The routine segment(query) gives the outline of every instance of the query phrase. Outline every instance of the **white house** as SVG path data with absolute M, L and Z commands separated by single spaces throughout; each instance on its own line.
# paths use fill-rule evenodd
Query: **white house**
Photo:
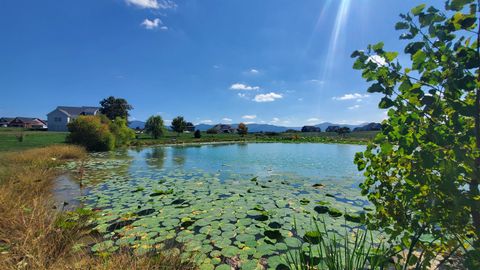
M 67 124 L 71 122 L 74 119 L 81 115 L 98 115 L 100 107 L 85 107 L 87 106 L 77 107 L 59 106 L 47 115 L 48 119 L 48 131 L 68 131 Z

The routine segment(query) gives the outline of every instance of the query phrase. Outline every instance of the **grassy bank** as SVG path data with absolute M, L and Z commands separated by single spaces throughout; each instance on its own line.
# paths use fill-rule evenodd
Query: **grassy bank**
M 208 134 L 202 131 L 200 139 L 194 138 L 193 133 L 187 133 L 179 134 L 172 132 L 168 132 L 162 137 L 158 139 L 152 139 L 148 134 L 139 134 L 132 144 L 136 146 L 161 145 L 170 144 L 180 144 L 220 142 L 236 142 L 240 141 L 251 142 L 271 142 L 294 143 L 332 143 L 355 144 L 365 144 L 372 140 L 377 133 L 374 131 L 370 132 L 354 132 L 340 136 L 336 133 L 319 132 L 305 133 L 267 133 L 249 134 L 242 136 L 235 134 Z M 52 145 L 61 145 L 65 144 L 65 139 L 68 133 L 64 132 L 32 131 L 16 128 L 0 128 L 0 152 L 9 152 L 49 146 Z
M 69 133 L 63 132 L 32 131 L 17 128 L 0 128 L 0 152 L 24 150 L 34 148 L 43 147 L 51 145 L 60 144 L 64 144 L 66 136 Z
M 88 220 L 92 219 L 93 212 L 79 209 L 73 212 L 61 212 L 54 209 L 54 202 L 52 196 L 53 181 L 58 174 L 57 166 L 66 160 L 83 158 L 87 155 L 83 149 L 72 146 L 52 146 L 45 148 L 34 149 L 17 153 L 3 154 L 0 161 L 0 262 L 2 269 L 151 269 L 191 269 L 189 265 L 181 263 L 177 253 L 156 254 L 151 256 L 135 256 L 128 251 L 124 251 L 111 255 L 100 257 L 90 253 L 89 244 L 95 242 L 96 238 L 88 231 Z
M 244 136 L 241 136 L 237 134 L 208 134 L 202 131 L 201 138 L 194 138 L 192 133 L 187 133 L 179 134 L 168 132 L 165 136 L 155 140 L 145 134 L 140 134 L 133 144 L 139 146 L 151 145 L 174 144 L 206 143 L 211 142 L 236 142 L 240 141 L 251 142 L 271 142 L 294 143 L 333 143 L 356 144 L 366 144 L 373 139 L 378 132 L 356 132 L 339 136 L 337 133 L 318 132 L 306 133 L 268 133 L 248 134 Z

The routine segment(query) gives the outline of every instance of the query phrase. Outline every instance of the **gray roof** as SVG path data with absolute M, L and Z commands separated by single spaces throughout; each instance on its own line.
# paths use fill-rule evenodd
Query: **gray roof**
M 65 113 L 70 116 L 87 115 L 92 115 L 96 113 L 100 108 L 98 107 L 92 107 L 86 106 L 78 107 L 62 106 L 58 106 L 57 109 Z

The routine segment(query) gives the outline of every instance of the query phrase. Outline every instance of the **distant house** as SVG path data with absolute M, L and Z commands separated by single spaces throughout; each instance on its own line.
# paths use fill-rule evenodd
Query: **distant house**
M 321 132 L 321 128 L 313 126 L 303 126 L 301 130 L 301 132 Z
M 8 125 L 16 118 L 8 117 L 1 117 L 0 120 L 0 127 L 8 127 Z
M 235 133 L 236 131 L 236 129 L 234 128 L 231 127 L 233 126 L 226 124 L 217 124 L 211 128 L 211 130 L 216 132 L 217 133 Z
M 380 131 L 382 129 L 382 125 L 379 123 L 375 123 L 373 122 L 361 127 L 358 127 L 353 130 L 354 132 L 365 131 Z
M 50 131 L 68 131 L 67 125 L 74 119 L 81 115 L 95 115 L 99 114 L 100 107 L 86 107 L 88 106 L 77 107 L 59 106 L 47 115 L 48 119 L 48 124 L 49 122 L 48 129 Z
M 44 121 L 38 118 L 19 117 L 15 117 L 8 125 L 8 127 L 14 127 L 32 129 L 47 129 L 47 123 Z
M 337 132 L 340 128 L 340 126 L 328 126 L 326 130 L 326 132 Z
M 194 123 L 188 122 L 187 121 L 185 131 L 188 132 L 194 132 L 195 130 L 195 126 L 192 124 Z

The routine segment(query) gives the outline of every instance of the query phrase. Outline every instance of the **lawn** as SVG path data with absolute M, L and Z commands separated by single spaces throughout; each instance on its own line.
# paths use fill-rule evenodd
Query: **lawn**
M 307 142 L 316 143 L 342 143 L 365 144 L 373 138 L 377 132 L 355 132 L 341 136 L 335 133 L 328 133 L 324 132 L 316 133 L 262 133 L 250 134 L 243 136 L 236 134 L 208 134 L 202 131 L 200 139 L 194 138 L 193 133 L 187 133 L 179 134 L 172 132 L 167 132 L 164 136 L 156 140 L 152 139 L 148 134 L 139 134 L 137 138 L 132 144 L 138 146 L 164 144 L 198 143 L 217 142 L 234 142 L 238 141 L 259 142 L 274 142 L 297 143 Z M 18 151 L 32 148 L 43 147 L 56 144 L 64 144 L 67 132 L 30 131 L 17 128 L 0 128 L 0 152 L 14 151 Z M 20 139 L 23 133 L 23 140 Z
M 27 149 L 47 146 L 57 144 L 64 144 L 66 136 L 69 133 L 63 132 L 34 131 L 25 130 L 18 128 L 0 128 L 0 152 L 11 151 L 18 151 Z M 19 138 L 23 135 L 23 141 Z

